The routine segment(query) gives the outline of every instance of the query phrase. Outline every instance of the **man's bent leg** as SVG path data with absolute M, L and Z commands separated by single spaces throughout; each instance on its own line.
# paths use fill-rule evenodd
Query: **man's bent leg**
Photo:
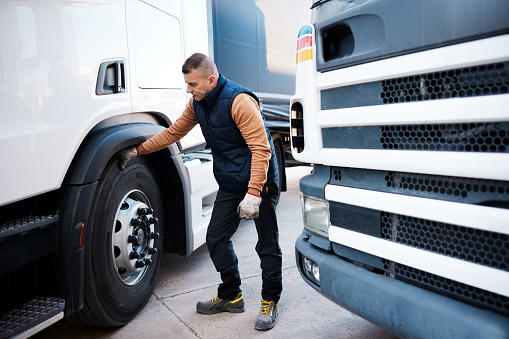
M 262 202 L 260 205 L 260 213 L 259 218 L 255 219 L 255 222 L 258 235 L 258 242 L 256 246 L 256 250 L 260 258 L 262 273 L 262 299 L 272 301 L 278 303 L 282 289 L 282 255 L 278 240 L 278 228 L 276 214 L 276 200 L 278 192 L 278 188 L 276 183 L 265 185 L 261 194 L 262 198 Z
M 218 297 L 221 299 L 227 299 L 232 300 L 238 297 L 241 292 L 240 285 L 241 283 L 240 274 L 238 270 L 238 261 L 232 245 L 231 238 L 237 229 L 240 222 L 237 212 L 237 208 L 244 195 L 224 191 L 219 189 L 214 205 L 210 223 L 207 232 L 206 240 L 210 255 L 217 271 L 220 272 L 222 281 L 218 288 Z

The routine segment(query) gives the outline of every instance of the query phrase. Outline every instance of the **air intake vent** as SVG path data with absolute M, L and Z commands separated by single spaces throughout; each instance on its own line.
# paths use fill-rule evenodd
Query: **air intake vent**
M 381 228 L 382 238 L 401 244 L 494 268 L 509 272 L 509 250 L 507 246 L 509 239 L 508 235 L 427 220 L 385 212 L 381 212 Z M 465 302 L 505 315 L 509 315 L 509 298 L 505 296 L 471 286 L 423 271 L 394 262 L 383 259 L 384 269 L 387 276 L 409 281 L 413 283 Z
M 381 126 L 382 136 L 380 140 L 384 149 L 407 150 L 457 151 L 474 152 L 506 152 L 509 145 L 509 124 L 503 123 L 466 123 L 464 124 L 450 124 Z
M 507 316 L 509 315 L 509 298 L 505 296 L 471 286 L 423 271 L 397 263 L 383 259 L 384 266 L 386 275 L 395 277 L 400 280 L 409 281 L 414 284 L 436 292 L 473 305 Z
M 382 238 L 398 243 L 459 259 L 506 271 L 509 271 L 509 249 L 505 247 L 509 240 L 509 235 L 460 226 L 385 212 L 382 212 L 381 216 L 382 232 Z
M 332 148 L 367 149 L 400 150 L 435 151 L 476 152 L 509 153 L 509 122 L 487 122 L 483 123 L 472 123 L 416 125 L 394 125 L 372 126 L 346 127 L 322 128 L 323 148 Z
M 509 182 L 482 179 L 466 178 L 446 176 L 441 176 L 422 174 L 418 174 L 395 172 L 390 171 L 385 178 L 388 187 L 393 188 L 419 192 L 425 192 L 465 198 L 472 194 L 483 193 L 489 194 L 492 199 L 496 197 L 495 194 L 501 195 L 499 198 L 509 198 Z
M 384 104 L 418 101 L 442 99 L 462 97 L 469 97 L 508 93 L 509 83 L 509 71 L 507 67 L 507 63 L 498 63 L 446 71 L 386 80 L 381 82 L 382 90 L 381 97 Z
M 417 75 L 334 88 L 321 91 L 321 109 L 325 110 L 377 105 L 436 100 L 453 98 L 474 97 L 509 93 L 509 62 L 483 65 L 471 67 Z

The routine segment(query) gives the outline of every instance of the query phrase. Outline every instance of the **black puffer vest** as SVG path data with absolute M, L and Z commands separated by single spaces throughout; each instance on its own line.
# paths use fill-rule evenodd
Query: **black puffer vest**
M 199 101 L 194 100 L 193 105 L 197 120 L 208 145 L 211 149 L 214 163 L 213 167 L 215 178 L 221 189 L 231 192 L 247 192 L 251 169 L 251 153 L 240 131 L 232 118 L 231 108 L 234 98 L 241 93 L 246 93 L 252 96 L 259 103 L 258 98 L 248 89 L 220 75 L 217 86 L 207 95 L 205 100 Z M 278 182 L 277 162 L 272 139 L 261 113 L 263 119 L 268 140 L 271 148 L 272 156 L 270 160 L 267 175 L 267 183 Z

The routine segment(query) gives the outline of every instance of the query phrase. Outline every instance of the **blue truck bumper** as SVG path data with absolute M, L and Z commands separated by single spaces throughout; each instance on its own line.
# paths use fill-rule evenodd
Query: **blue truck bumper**
M 324 251 L 312 245 L 300 235 L 296 242 L 296 259 L 298 268 L 304 280 L 324 296 L 341 306 L 396 335 L 407 338 L 509 338 L 509 319 L 498 314 L 480 309 L 383 275 L 374 273 L 345 261 L 335 254 Z M 318 264 L 320 271 L 320 279 L 319 286 L 308 279 L 303 272 L 302 261 L 304 256 Z

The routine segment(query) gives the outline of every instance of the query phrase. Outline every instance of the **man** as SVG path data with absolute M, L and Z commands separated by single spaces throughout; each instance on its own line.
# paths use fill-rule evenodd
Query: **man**
M 258 98 L 248 89 L 227 79 L 218 73 L 217 67 L 212 60 L 203 54 L 197 53 L 187 59 L 182 68 L 188 92 L 193 96 L 182 114 L 172 126 L 136 147 L 129 148 L 121 152 L 121 167 L 125 168 L 126 163 L 133 157 L 159 150 L 181 139 L 198 123 L 212 152 L 214 163 L 214 174 L 219 187 L 207 233 L 206 240 L 211 258 L 222 279 L 215 299 L 197 302 L 197 311 L 204 314 L 215 314 L 221 312 L 239 313 L 244 311 L 244 301 L 240 287 L 241 283 L 237 258 L 230 239 L 237 229 L 241 218 L 248 220 L 254 219 L 258 236 L 256 250 L 261 261 L 262 275 L 262 307 L 255 324 L 255 329 L 268 330 L 274 327 L 277 313 L 277 305 L 282 289 L 282 256 L 278 241 L 278 230 L 275 209 L 275 203 L 278 193 L 278 176 L 276 158 L 271 137 L 259 108 Z

